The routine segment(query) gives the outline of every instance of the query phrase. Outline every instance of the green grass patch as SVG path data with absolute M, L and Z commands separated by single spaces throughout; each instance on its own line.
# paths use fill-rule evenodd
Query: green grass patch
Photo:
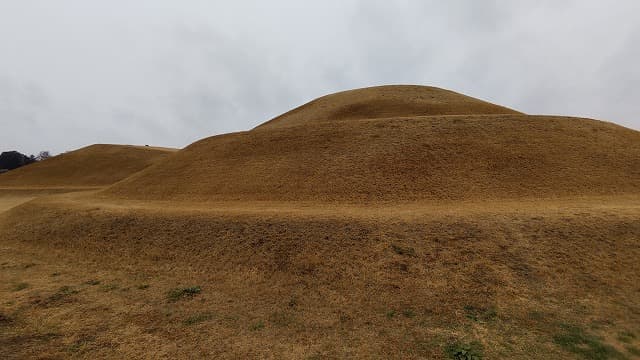
M 415 256 L 416 254 L 415 249 L 411 247 L 403 247 L 392 243 L 391 247 L 394 252 L 399 255 L 406 256 Z
M 408 308 L 408 309 L 403 310 L 402 314 L 406 317 L 408 318 L 412 318 L 416 317 L 416 314 L 413 309 Z
M 115 290 L 119 288 L 119 286 L 115 284 L 106 284 L 101 287 L 101 290 L 105 292 L 109 292 Z
M 626 357 L 610 345 L 603 343 L 601 338 L 587 333 L 582 329 L 576 326 L 562 324 L 562 333 L 553 336 L 554 343 L 567 351 L 575 354 L 584 359 L 595 360 L 618 359 L 626 359 Z
M 397 311 L 394 309 L 388 310 L 385 314 L 386 318 L 388 319 L 392 319 L 401 315 L 407 318 L 415 318 L 417 315 L 415 311 L 411 308 L 406 308 L 401 311 Z
M 289 326 L 295 322 L 295 317 L 293 313 L 292 312 L 284 311 L 277 311 L 272 314 L 269 318 L 270 323 L 271 323 L 279 327 L 287 327 Z
M 201 292 L 201 287 L 197 286 L 182 288 L 176 288 L 171 290 L 167 293 L 167 297 L 170 302 L 175 302 L 185 298 L 191 298 L 195 296 Z
M 466 317 L 471 320 L 478 322 L 480 321 L 487 322 L 496 320 L 497 316 L 497 310 L 493 307 L 487 308 L 477 307 L 470 305 L 466 305 L 464 308 Z
M 212 318 L 213 320 L 213 315 L 210 313 L 200 313 L 202 314 L 197 314 L 190 317 L 189 317 L 183 321 L 183 324 L 189 326 L 194 325 L 211 320 Z
M 25 282 L 20 282 L 22 283 L 19 283 L 14 286 L 13 286 L 12 290 L 15 292 L 23 290 L 29 287 L 29 284 Z
M 56 294 L 59 294 L 65 296 L 76 294 L 78 293 L 78 291 L 69 286 L 63 286 L 61 287 L 60 287 Z
M 74 295 L 78 293 L 78 291 L 71 287 L 67 286 L 62 286 L 53 294 L 46 298 L 45 303 L 53 303 L 62 301 L 69 297 L 69 296 Z
M 444 350 L 445 354 L 448 359 L 457 360 L 480 360 L 483 358 L 482 351 L 482 345 L 477 342 L 465 343 L 459 342 L 455 342 L 447 345 Z
M 265 328 L 265 324 L 263 321 L 259 321 L 259 322 L 252 324 L 250 328 L 253 331 L 257 331 L 261 330 Z

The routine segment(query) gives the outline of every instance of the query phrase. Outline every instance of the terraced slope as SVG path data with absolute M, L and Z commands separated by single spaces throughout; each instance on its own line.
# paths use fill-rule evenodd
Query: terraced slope
M 198 201 L 223 200 L 347 201 L 419 201 L 503 199 L 640 193 L 640 133 L 605 122 L 575 118 L 502 114 L 496 115 L 423 116 L 395 118 L 322 121 L 309 121 L 296 126 L 259 127 L 251 131 L 211 137 L 194 143 L 160 164 L 148 168 L 105 190 L 107 196 L 132 199 Z

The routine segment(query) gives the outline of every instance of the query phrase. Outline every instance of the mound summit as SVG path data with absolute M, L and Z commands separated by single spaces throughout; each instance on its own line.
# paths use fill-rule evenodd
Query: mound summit
M 95 144 L 73 151 L 55 156 L 46 160 L 16 169 L 0 176 L 0 187 L 97 187 L 110 185 L 163 159 L 174 151 L 173 149 L 124 145 Z
M 329 95 L 319 98 L 283 114 L 257 127 L 260 128 L 272 128 L 305 124 L 311 122 L 366 119 L 377 119 L 399 117 L 407 117 L 451 115 L 508 114 L 522 114 L 517 111 L 483 101 L 451 91 L 433 87 L 404 85 L 382 86 L 351 90 Z
M 322 97 L 282 115 L 250 131 L 214 136 L 196 142 L 160 164 L 154 165 L 107 189 L 103 194 L 121 198 L 197 201 L 218 200 L 388 201 L 490 199 L 497 198 L 543 197 L 637 193 L 640 189 L 640 133 L 608 123 L 585 119 L 550 116 L 531 116 L 442 89 L 416 86 L 385 86 L 348 91 Z

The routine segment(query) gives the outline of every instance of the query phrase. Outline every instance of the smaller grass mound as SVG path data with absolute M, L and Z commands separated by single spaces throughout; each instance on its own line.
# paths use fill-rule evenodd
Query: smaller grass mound
M 2 175 L 0 179 L 0 187 L 34 187 L 38 188 L 55 187 L 100 187 L 113 184 L 143 169 L 164 159 L 176 150 L 170 149 L 124 145 L 96 144 L 62 154 L 13 170 Z

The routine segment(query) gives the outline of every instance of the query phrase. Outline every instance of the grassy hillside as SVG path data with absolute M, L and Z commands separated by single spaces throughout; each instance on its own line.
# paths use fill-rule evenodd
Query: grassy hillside
M 112 184 L 166 157 L 176 150 L 162 148 L 119 145 L 97 144 L 59 155 L 0 175 L 0 187 L 98 187 Z
M 332 201 L 391 201 L 488 199 L 638 193 L 640 189 L 640 133 L 608 123 L 592 120 L 545 116 L 509 115 L 465 115 L 359 120 L 308 123 L 298 126 L 256 129 L 251 131 L 211 137 L 195 143 L 160 164 L 151 167 L 106 190 L 106 195 L 124 198 L 199 201 L 233 199 L 251 200 Z
M 22 357 L 133 358 L 137 357 L 254 359 L 263 358 L 298 359 L 390 358 L 450 359 L 449 350 L 472 348 L 487 359 L 630 359 L 640 346 L 639 262 L 640 209 L 638 198 L 630 199 L 464 204 L 406 209 L 402 206 L 383 207 L 257 206 L 246 202 L 229 211 L 222 204 L 193 208 L 178 204 L 90 202 L 86 199 L 52 198 L 16 207 L 0 219 L 0 249 L 1 313 L 6 319 L 0 339 L 0 351 Z

